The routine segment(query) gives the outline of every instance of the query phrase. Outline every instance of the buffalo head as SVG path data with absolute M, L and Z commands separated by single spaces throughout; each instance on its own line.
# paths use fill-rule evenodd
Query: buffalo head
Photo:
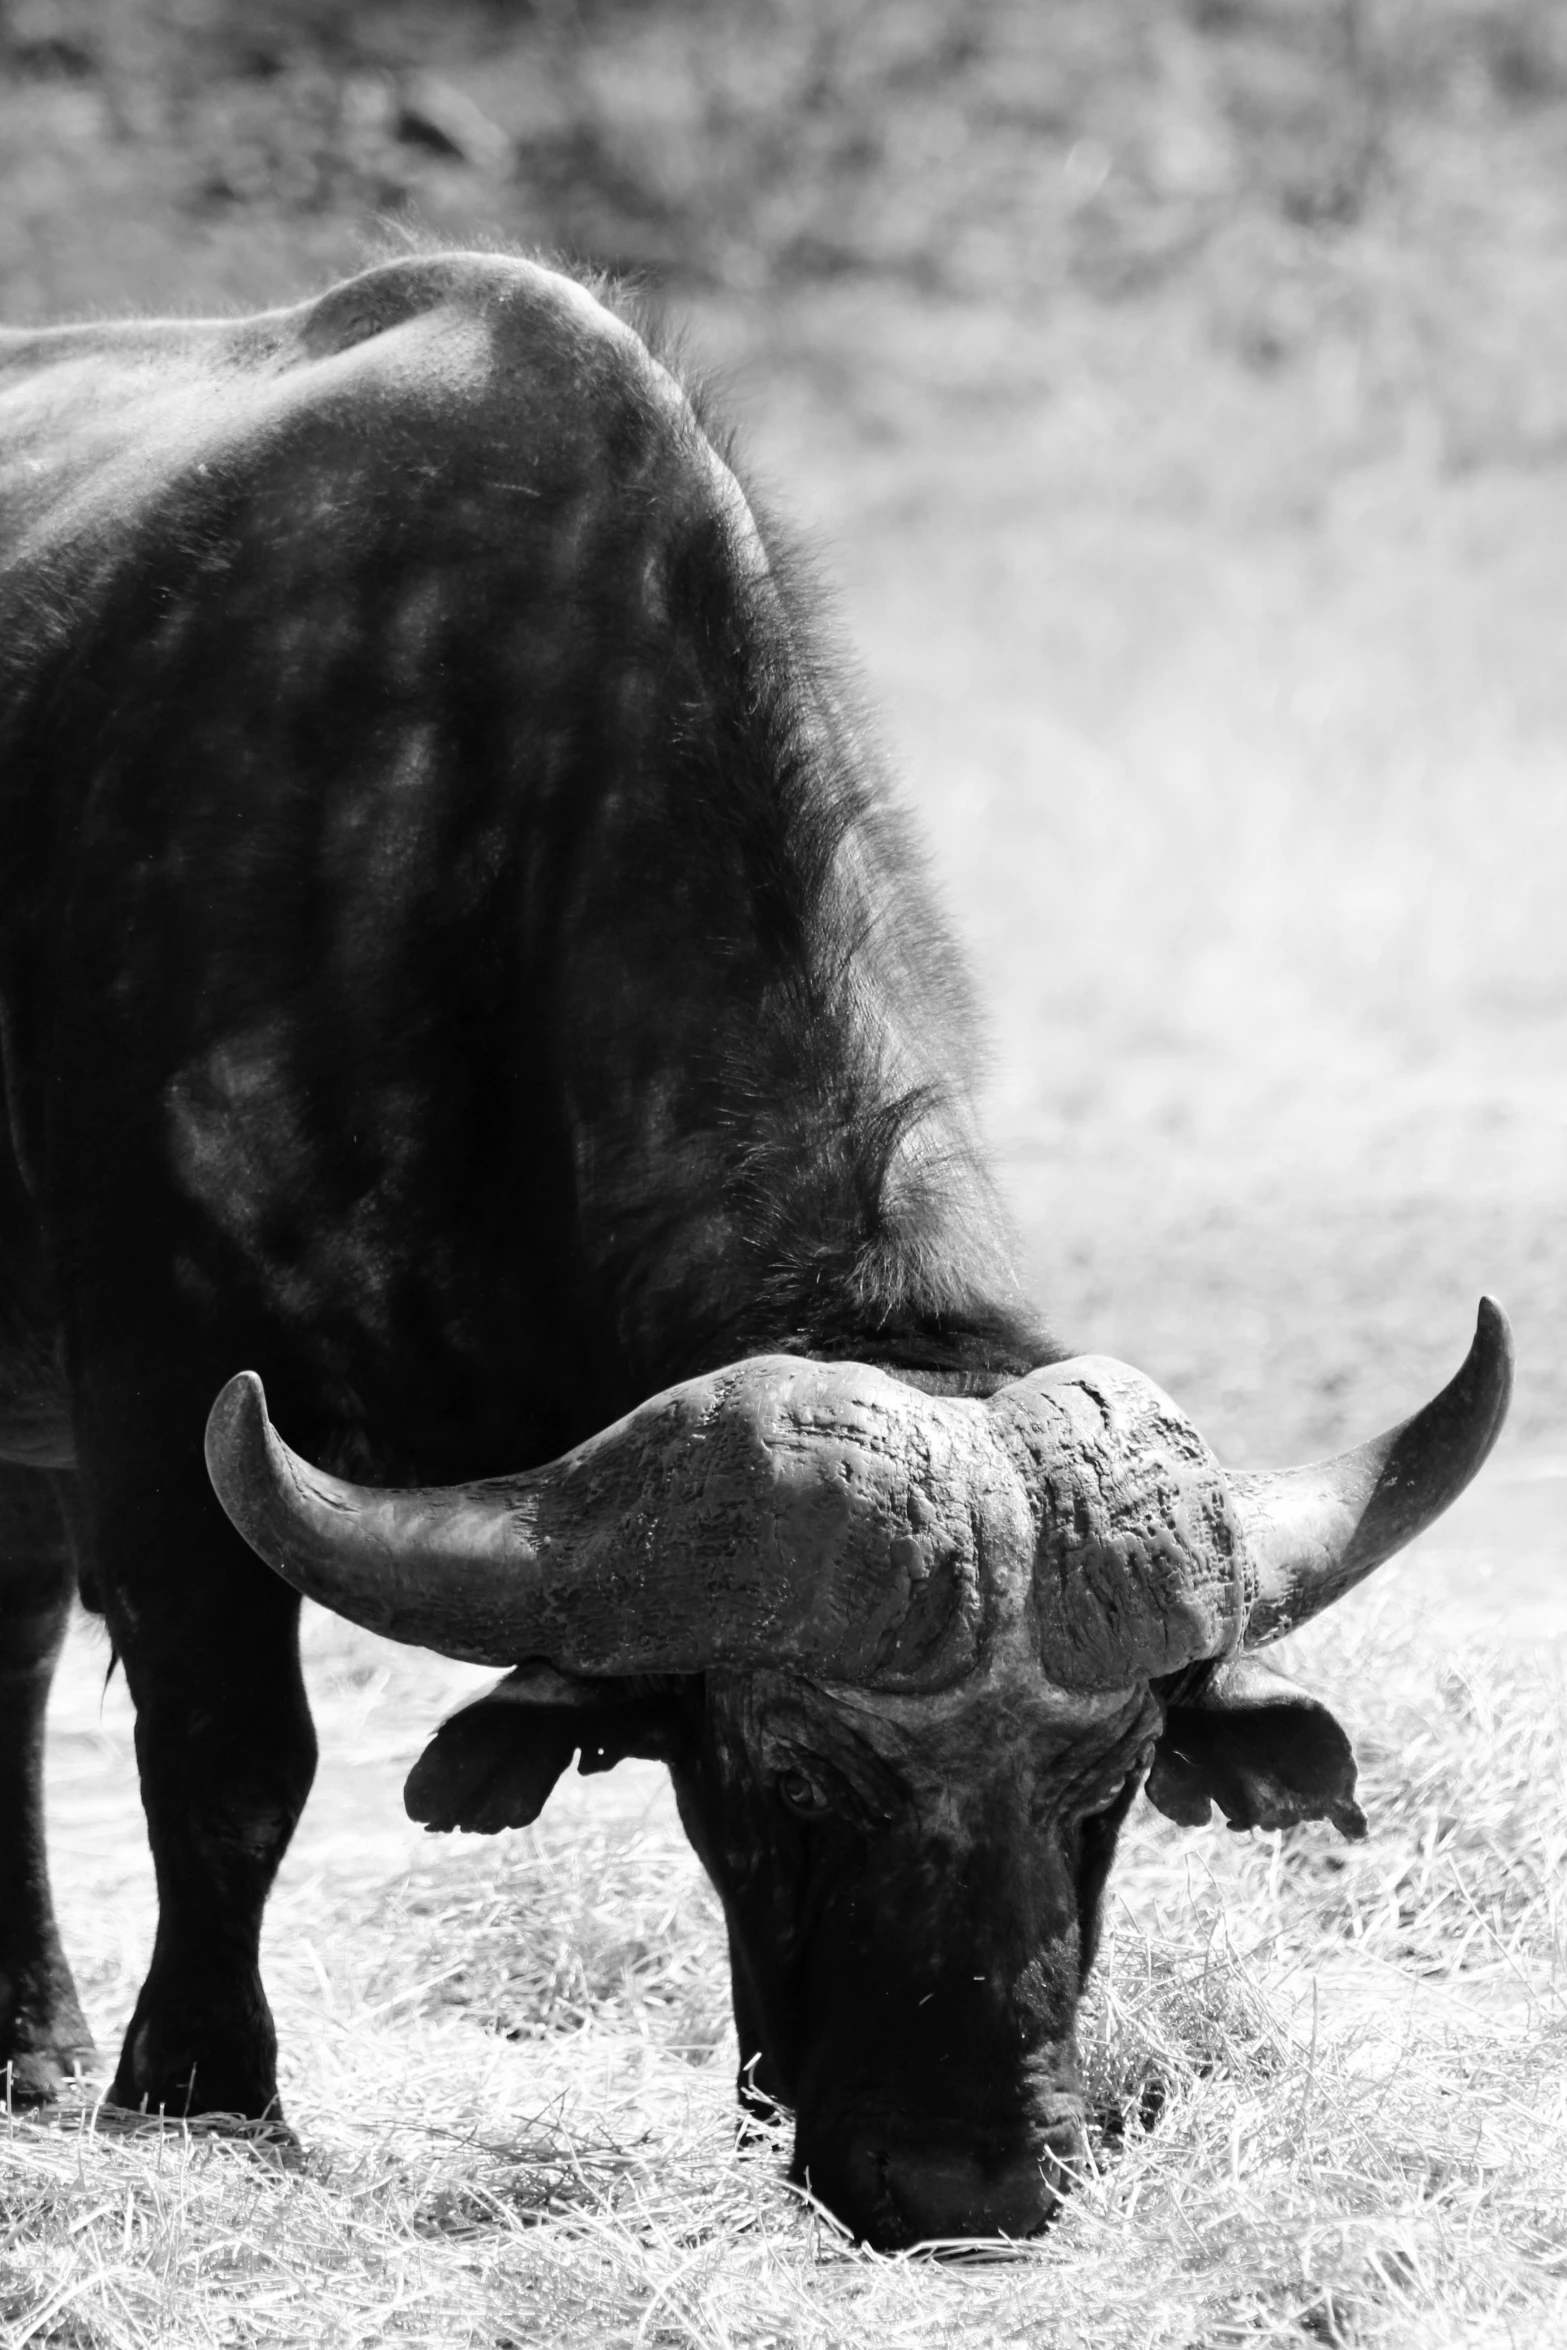
M 229 1383 L 208 1425 L 208 1463 L 223 1506 L 260 1556 L 308 1596 L 388 1636 L 515 1670 L 444 1725 L 409 1778 L 409 1810 L 433 1826 L 492 1830 L 533 1820 L 575 1752 L 591 1770 L 636 1753 L 668 1762 L 687 1833 L 724 1900 L 746 2104 L 794 2110 L 797 2176 L 874 2244 L 1039 2229 L 1078 2150 L 1083 2120 L 1072 2033 L 1118 1829 L 1139 1784 L 1174 1818 L 1273 1827 L 1316 1816 L 1361 1835 L 1350 1743 L 1331 1715 L 1248 1653 L 1314 1616 L 1427 1524 L 1474 1475 L 1502 1423 L 1511 1375 L 1506 1320 L 1487 1300 L 1469 1357 L 1450 1387 L 1407 1424 L 1340 1460 L 1272 1477 L 1228 1476 L 1176 1406 L 1127 1365 L 1091 1356 L 1042 1367 L 983 1401 L 934 1397 L 863 1364 L 759 1357 L 672 1388 L 553 1464 L 522 1476 L 430 1490 L 358 1488 L 316 1472 L 280 1443 L 253 1374 Z

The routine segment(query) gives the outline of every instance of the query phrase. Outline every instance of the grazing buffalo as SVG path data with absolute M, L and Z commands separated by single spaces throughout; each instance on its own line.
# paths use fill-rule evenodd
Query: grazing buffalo
M 161 1911 L 153 1955 L 108 2094 L 121 2107 L 276 2117 L 275 2040 L 256 1959 L 264 1899 L 310 1786 L 315 1747 L 297 1659 L 297 1589 L 392 1636 L 514 1669 L 440 1730 L 409 1780 L 410 1809 L 433 1826 L 491 1830 L 534 1818 L 566 1765 L 660 1756 L 729 1921 L 743 2102 L 795 2112 L 797 2173 L 872 2242 L 1039 2228 L 1080 2140 L 1072 2029 L 1117 1832 L 1139 1784 L 1177 1819 L 1362 1827 L 1343 1730 L 1250 1653 L 1336 1598 L 1448 1503 L 1484 1458 L 1506 1405 L 1507 1334 L 1490 1306 L 1455 1383 L 1403 1429 L 1333 1464 L 1267 1478 L 1227 1477 L 1179 1410 L 1125 1365 L 1052 1349 L 1020 1302 L 970 1126 L 964 994 L 842 680 L 820 648 L 799 569 L 753 508 L 699 408 L 632 329 L 576 282 L 489 255 L 395 261 L 296 308 L 237 321 L 96 325 L 0 336 L 0 1689 L 0 2054 L 18 2098 L 46 2098 L 90 2045 L 50 1911 L 38 1799 L 43 1704 L 72 1589 L 104 1614 L 129 1682 Z

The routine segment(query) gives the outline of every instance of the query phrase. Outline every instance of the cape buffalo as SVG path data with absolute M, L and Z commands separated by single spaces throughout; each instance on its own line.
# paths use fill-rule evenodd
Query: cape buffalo
M 128 1677 L 160 1908 L 155 1949 L 109 2092 L 120 2107 L 277 2117 L 274 2035 L 256 1964 L 262 1907 L 314 1769 L 290 1583 L 392 1636 L 515 1669 L 439 1732 L 408 1783 L 416 1817 L 485 1831 L 534 1818 L 567 1763 L 661 1756 L 728 1920 L 744 2100 L 795 2112 L 797 2174 L 874 2243 L 1040 2227 L 1080 2140 L 1072 2029 L 1117 1831 L 1139 1784 L 1176 1818 L 1362 1827 L 1345 1733 L 1249 1653 L 1333 1600 L 1446 1505 L 1485 1457 L 1507 1401 L 1506 1325 L 1490 1306 L 1456 1382 L 1405 1428 L 1333 1464 L 1270 1478 L 1227 1477 L 1177 1408 L 1126 1366 L 1052 1349 L 1019 1298 L 969 1121 L 964 994 L 842 679 L 820 647 L 799 567 L 747 496 L 701 408 L 630 326 L 583 285 L 516 258 L 430 255 L 380 266 L 300 307 L 236 321 L 100 324 L 0 335 L 0 1539 L 0 2055 L 17 2098 L 46 2098 L 90 2045 L 50 1911 L 38 1799 L 43 1704 L 72 1588 L 103 1613 Z M 314 1469 L 281 1445 L 250 1364 Z

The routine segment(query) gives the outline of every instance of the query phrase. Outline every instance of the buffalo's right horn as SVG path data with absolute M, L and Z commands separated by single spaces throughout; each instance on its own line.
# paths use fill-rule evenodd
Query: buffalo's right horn
M 557 1460 L 523 1475 L 433 1489 L 365 1488 L 325 1475 L 292 1453 L 271 1428 L 254 1373 L 230 1381 L 209 1417 L 207 1458 L 216 1493 L 244 1538 L 294 1587 L 374 1631 L 480 1662 L 509 1663 L 536 1656 L 583 1675 L 691 1673 L 722 1665 L 789 1667 L 870 1687 L 924 1689 L 951 1683 L 1011 1627 L 1053 1680 L 1075 1689 L 1117 1688 L 1233 1646 L 1245 1614 L 1244 1562 L 1222 1470 L 1191 1425 L 1143 1374 L 1104 1358 L 1073 1358 L 1003 1387 L 990 1402 L 930 1396 L 869 1365 L 755 1357 L 665 1391 Z
M 1507 1317 L 1492 1299 L 1484 1297 L 1469 1355 L 1451 1382 L 1422 1411 L 1368 1443 L 1329 1461 L 1267 1475 L 1231 1475 L 1233 1503 L 1244 1532 L 1254 1584 L 1243 1645 L 1255 1647 L 1283 1635 L 1322 1611 L 1418 1535 L 1462 1493 L 1487 1458 L 1505 1419 L 1512 1387 L 1513 1347 Z
M 220 1501 L 249 1544 L 295 1588 L 370 1629 L 455 1656 L 504 1666 L 536 1654 L 569 1671 L 603 1675 L 701 1671 L 715 1665 L 769 1663 L 888 1686 L 928 1686 L 951 1679 L 972 1661 L 984 1602 L 975 1501 L 991 1492 L 987 1531 L 1027 1559 L 1033 1544 L 1026 1499 L 976 1407 L 942 1403 L 865 1365 L 758 1356 L 670 1389 L 552 1463 L 522 1475 L 429 1489 L 357 1487 L 318 1471 L 289 1450 L 269 1424 L 260 1379 L 242 1372 L 221 1392 L 208 1419 L 207 1462 Z

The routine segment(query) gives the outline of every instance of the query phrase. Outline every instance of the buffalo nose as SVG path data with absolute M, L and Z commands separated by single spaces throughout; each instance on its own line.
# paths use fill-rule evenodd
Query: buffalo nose
M 1079 2136 L 1063 2133 L 1059 2148 L 992 2160 L 960 2148 L 888 2144 L 868 2135 L 852 2139 L 839 2162 L 818 2178 L 813 2164 L 810 2182 L 817 2194 L 864 2240 L 880 2251 L 903 2249 L 923 2241 L 1004 2236 L 1015 2240 L 1038 2234 L 1054 2212 L 1065 2183 L 1065 2166 L 1080 2150 Z

